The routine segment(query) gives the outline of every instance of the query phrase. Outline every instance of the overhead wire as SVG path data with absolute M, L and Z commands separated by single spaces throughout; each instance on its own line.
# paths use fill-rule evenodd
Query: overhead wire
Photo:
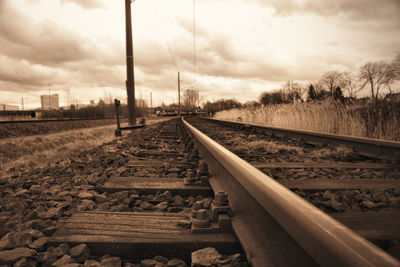
M 170 46 L 168 41 L 165 37 L 161 32 L 160 28 L 158 26 L 157 29 L 160 35 L 162 35 L 165 43 L 167 47 L 168 52 L 170 56 L 170 58 L 175 67 L 175 69 L 178 71 L 176 72 L 180 72 L 179 67 L 176 61 L 175 56 Z M 158 24 L 159 26 L 161 22 L 160 19 L 160 15 L 159 6 L 157 3 L 156 8 L 156 10 L 159 24 Z M 159 0 L 161 1 L 163 0 Z

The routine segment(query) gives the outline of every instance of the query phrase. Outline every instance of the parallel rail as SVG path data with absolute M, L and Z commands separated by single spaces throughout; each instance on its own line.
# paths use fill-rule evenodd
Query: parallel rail
M 298 130 L 274 127 L 256 124 L 251 124 L 206 118 L 201 118 L 203 119 L 225 125 L 233 125 L 243 129 L 247 129 L 251 131 L 267 132 L 279 136 L 286 136 L 301 140 L 307 143 L 318 144 L 327 144 L 335 146 L 344 145 L 349 147 L 359 154 L 368 157 L 386 159 L 400 158 L 400 142 L 392 141 L 387 141 L 376 139 L 341 135 L 331 134 L 309 131 Z
M 208 162 L 212 175 L 209 182 L 215 191 L 226 191 L 229 196 L 230 205 L 233 212 L 232 224 L 236 234 L 247 254 L 248 260 L 255 266 L 400 266 L 398 261 L 377 247 L 317 208 L 232 153 L 196 129 L 183 119 L 183 125 L 196 141 L 197 147 L 202 157 Z M 246 127 L 255 127 L 242 124 Z

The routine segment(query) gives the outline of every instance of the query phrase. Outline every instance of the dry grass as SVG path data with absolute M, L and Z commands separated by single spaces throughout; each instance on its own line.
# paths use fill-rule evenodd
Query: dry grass
M 68 162 L 70 158 L 83 152 L 112 141 L 116 138 L 114 132 L 116 128 L 115 125 L 106 125 L 97 127 L 69 130 L 55 133 L 30 136 L 16 137 L 0 139 L 0 178 L 9 170 L 13 168 L 24 169 L 31 169 L 54 165 L 57 161 Z M 165 118 L 153 118 L 146 121 L 147 125 L 166 120 Z M 127 126 L 125 123 L 123 126 Z M 123 135 L 127 135 L 125 132 Z
M 399 105 L 393 105 L 391 108 L 386 105 L 379 105 L 375 104 L 362 106 L 346 105 L 329 101 L 318 103 L 298 103 L 266 106 L 254 109 L 236 109 L 218 112 L 215 116 L 216 119 L 230 120 L 237 121 L 239 117 L 244 122 L 287 128 L 302 130 L 306 130 L 344 135 L 356 136 L 373 138 L 391 140 L 400 140 L 400 130 Z
M 6 170 L 12 168 L 34 168 L 48 166 L 62 160 L 78 154 L 84 151 L 89 150 L 104 143 L 111 142 L 114 138 L 115 125 L 110 125 L 91 128 L 65 131 L 56 133 L 38 136 L 18 137 L 14 138 L 0 139 L 0 155 L 1 169 Z

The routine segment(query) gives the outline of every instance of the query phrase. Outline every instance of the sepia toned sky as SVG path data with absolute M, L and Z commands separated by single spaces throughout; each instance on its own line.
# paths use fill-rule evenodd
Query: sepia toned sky
M 261 92 L 276 88 L 288 80 L 307 82 L 317 80 L 326 71 L 357 71 L 362 64 L 376 60 L 392 60 L 400 49 L 400 0 L 335 0 L 196 0 L 196 76 L 193 72 L 193 2 L 188 0 L 137 0 L 132 4 L 136 90 L 136 96 L 149 100 L 151 90 L 153 97 L 153 105 L 177 103 L 177 71 L 181 71 L 182 87 L 199 89 L 202 102 L 222 98 L 235 98 L 240 101 L 257 100 Z M 61 104 L 84 103 L 101 98 L 116 97 L 126 101 L 126 89 L 124 0 L 0 0 L 0 104 L 20 104 L 23 96 L 26 107 L 40 107 L 40 94 L 59 93 Z

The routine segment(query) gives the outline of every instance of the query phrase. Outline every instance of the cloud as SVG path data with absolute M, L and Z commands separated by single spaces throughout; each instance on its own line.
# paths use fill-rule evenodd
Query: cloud
M 381 1 L 371 0 L 354 0 L 350 1 L 346 0 L 338 0 L 334 1 L 328 0 L 321 0 L 317 1 L 309 0 L 300 1 L 296 0 L 271 0 L 267 1 L 263 0 L 252 0 L 263 6 L 268 6 L 275 9 L 277 15 L 283 16 L 287 16 L 299 13 L 311 13 L 323 16 L 337 16 L 342 15 L 345 19 L 356 20 L 368 20 L 393 19 L 399 22 L 400 1 L 396 0 L 385 0 Z
M 47 67 L 39 65 L 33 65 L 28 62 L 24 60 L 17 60 L 4 56 L 0 56 L 0 80 L 10 82 L 16 83 L 24 85 L 30 85 L 41 86 L 46 85 L 46 82 L 53 78 L 57 73 L 54 69 Z
M 61 2 L 62 4 L 71 3 L 75 4 L 85 9 L 89 9 L 104 8 L 105 6 L 105 5 L 102 0 L 61 0 Z
M 58 65 L 64 62 L 86 59 L 91 56 L 92 50 L 91 44 L 87 44 L 87 39 L 85 39 L 77 33 L 50 20 L 44 20 L 38 23 L 26 24 L 27 17 L 11 6 L 6 6 L 0 10 L 0 43 L 5 44 L 0 47 L 0 52 L 19 59 L 25 59 L 31 61 L 36 64 L 53 65 Z
M 58 84 L 68 84 L 72 86 L 78 84 L 85 84 L 120 85 L 119 79 L 123 79 L 121 66 L 125 64 L 123 56 L 125 52 L 122 45 L 112 40 L 100 40 L 89 37 L 84 37 L 78 33 L 48 19 L 34 23 L 28 24 L 24 22 L 31 19 L 7 2 L 2 2 L 0 9 L 0 55 L 8 55 L 0 57 L 0 64 L 5 67 L 0 68 L 0 79 L 7 81 L 27 85 L 38 86 L 37 91 L 50 82 Z

